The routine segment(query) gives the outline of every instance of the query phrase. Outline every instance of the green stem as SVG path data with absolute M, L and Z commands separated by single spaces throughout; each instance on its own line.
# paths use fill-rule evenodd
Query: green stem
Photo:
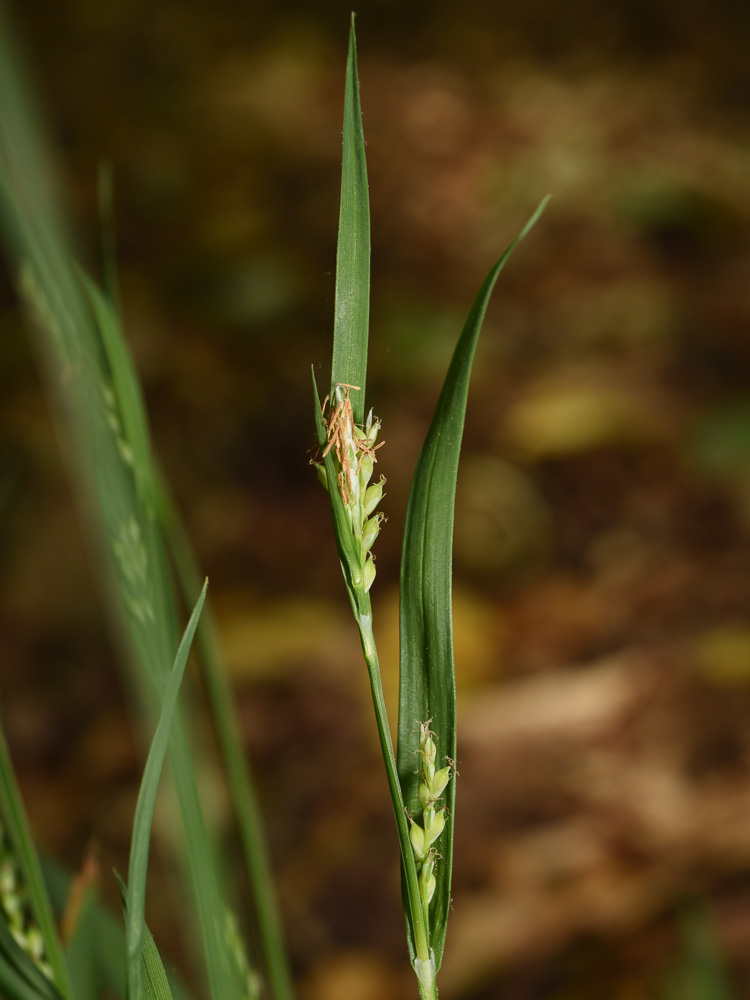
M 404 802 L 398 775 L 383 692 L 378 657 L 373 634 L 371 607 L 369 597 L 365 596 L 358 601 L 357 620 L 364 656 L 368 670 L 381 748 L 393 805 L 410 908 L 416 955 L 415 967 L 420 983 L 420 992 L 425 999 L 438 996 L 434 985 L 435 971 L 429 945 L 429 937 L 426 916 L 422 905 L 414 856 L 410 838 Z M 423 966 L 427 976 L 427 966 L 432 968 L 432 992 L 424 993 L 424 985 L 428 981 L 418 969 Z
M 431 956 L 427 962 L 422 962 L 419 958 L 415 962 L 415 970 L 418 978 L 421 1000 L 438 1000 L 438 994 L 436 980 L 436 973 L 434 960 Z

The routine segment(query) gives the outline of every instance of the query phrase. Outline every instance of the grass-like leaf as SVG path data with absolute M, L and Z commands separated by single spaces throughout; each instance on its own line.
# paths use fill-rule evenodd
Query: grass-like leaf
M 336 383 L 359 386 L 351 399 L 355 422 L 364 422 L 369 319 L 370 260 L 370 224 L 368 183 L 359 93 L 354 18 L 352 13 L 346 74 L 343 138 L 342 174 L 336 272 L 334 335 L 331 387 L 332 394 Z
M 400 594 L 400 681 L 398 746 L 398 768 L 406 809 L 416 815 L 420 810 L 418 794 L 419 775 L 415 773 L 419 747 L 419 723 L 430 722 L 440 758 L 456 761 L 456 705 L 451 606 L 452 546 L 456 479 L 472 362 L 481 326 L 495 282 L 514 248 L 536 222 L 546 203 L 546 199 L 487 275 L 474 302 L 454 353 L 432 422 L 418 460 L 408 503 L 401 561 Z M 450 900 L 456 780 L 450 780 L 445 792 L 448 822 L 439 844 L 439 857 L 436 869 L 437 888 L 430 906 L 430 943 L 437 971 L 442 959 Z
M 143 923 L 137 968 L 137 977 L 135 983 L 131 977 L 131 957 L 128 953 L 126 1000 L 174 1000 L 164 966 L 148 927 Z M 120 878 L 120 887 L 123 907 L 126 917 L 126 924 L 129 925 L 130 899 L 127 887 Z
M 270 997 L 274 1000 L 292 1000 L 294 991 L 271 863 L 264 833 L 264 825 L 247 756 L 244 750 L 231 691 L 223 665 L 211 609 L 207 602 L 198 626 L 196 644 L 203 682 L 216 733 L 217 743 L 224 765 L 248 878 L 254 930 L 258 941 L 260 957 Z M 183 600 L 188 604 L 200 587 L 200 576 L 192 550 L 178 513 L 165 484 L 161 485 L 159 503 L 166 540 Z
M 100 901 L 95 883 L 88 887 L 80 906 L 70 938 L 66 943 L 66 952 L 73 982 L 75 1000 L 98 1000 L 104 994 L 126 1000 L 126 941 L 121 919 Z M 45 881 L 56 913 L 60 915 L 68 908 L 74 881 L 70 872 L 49 857 L 42 857 Z M 190 995 L 171 970 L 167 975 L 173 1000 L 190 1000 Z M 89 967 L 80 969 L 79 976 L 73 977 L 78 962 Z
M 158 787 L 178 696 L 192 642 L 205 599 L 207 586 L 207 579 L 186 627 L 163 695 L 162 708 L 147 760 L 137 802 L 131 841 L 128 880 L 129 902 L 126 919 L 128 1000 L 138 1000 L 139 996 L 141 954 L 146 933 L 145 911 L 148 858 L 152 823 Z
M 136 1000 L 163 1000 L 175 1000 L 164 966 L 150 931 L 146 927 L 141 961 L 143 986 L 142 991 Z
M 21 290 L 36 316 L 39 350 L 68 435 L 69 449 L 87 525 L 95 542 L 104 593 L 111 598 L 119 645 L 130 667 L 146 713 L 157 719 L 160 705 L 152 693 L 168 669 L 178 644 L 177 614 L 161 529 L 153 503 L 153 474 L 141 436 L 145 425 L 133 408 L 138 398 L 131 385 L 133 374 L 112 338 L 114 309 L 102 307 L 102 298 L 94 296 L 93 309 L 86 300 L 46 172 L 51 159 L 40 137 L 13 64 L 5 23 L 0 26 L 0 225 Z M 177 706 L 169 756 L 185 842 L 186 884 L 191 887 L 195 906 L 183 908 L 182 917 L 199 923 L 204 948 L 195 957 L 203 961 L 214 1000 L 233 995 L 234 977 L 230 974 L 221 933 L 229 898 L 229 887 L 217 845 L 208 828 L 197 789 L 198 728 L 188 725 L 183 704 Z

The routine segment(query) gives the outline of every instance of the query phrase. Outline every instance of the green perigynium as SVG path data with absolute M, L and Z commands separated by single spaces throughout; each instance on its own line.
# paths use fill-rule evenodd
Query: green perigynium
M 375 511 L 383 496 L 385 481 L 384 476 L 375 484 L 369 485 L 377 459 L 375 453 L 384 442 L 376 443 L 381 426 L 371 409 L 363 426 L 355 424 L 350 397 L 350 391 L 360 391 L 356 385 L 337 384 L 330 399 L 323 402 L 323 414 L 326 418 L 327 443 L 322 456 L 333 453 L 338 486 L 348 517 L 351 531 L 357 547 L 359 564 L 352 576 L 353 583 L 367 593 L 375 578 L 375 565 L 371 550 L 385 516 Z M 319 477 L 326 488 L 330 488 L 323 466 L 315 463 Z
M 445 828 L 445 807 L 438 804 L 454 771 L 452 762 L 440 769 L 436 769 L 437 748 L 428 722 L 420 723 L 419 748 L 418 752 L 421 759 L 420 779 L 418 794 L 422 809 L 422 826 L 410 815 L 410 838 L 418 868 L 420 895 L 426 912 L 436 889 L 436 882 L 434 871 L 437 852 L 433 845 Z

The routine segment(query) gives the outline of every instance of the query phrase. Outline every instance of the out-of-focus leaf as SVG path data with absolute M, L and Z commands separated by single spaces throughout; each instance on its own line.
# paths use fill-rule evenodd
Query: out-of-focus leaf
M 0 918 L 0 989 L 5 1000 L 63 1000 L 62 995 L 55 986 L 38 968 L 26 952 L 22 950 L 9 931 L 4 918 Z
M 157 792 L 178 695 L 192 642 L 205 599 L 208 582 L 207 579 L 186 627 L 163 695 L 162 708 L 146 764 L 137 802 L 131 842 L 128 879 L 129 901 L 126 923 L 128 966 L 127 982 L 129 1000 L 139 1000 L 141 953 L 146 932 L 145 915 L 147 872 L 151 829 Z

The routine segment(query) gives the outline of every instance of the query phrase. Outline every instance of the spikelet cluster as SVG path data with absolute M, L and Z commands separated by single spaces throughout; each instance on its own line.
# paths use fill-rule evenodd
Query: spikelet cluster
M 42 935 L 31 916 L 26 889 L 22 882 L 20 873 L 7 835 L 0 824 L 0 919 L 4 920 L 15 941 L 48 979 L 52 980 L 53 976 L 52 970 L 45 957 Z
M 436 886 L 434 871 L 437 851 L 434 844 L 445 828 L 445 806 L 437 805 L 451 778 L 454 769 L 450 761 L 444 768 L 436 769 L 437 748 L 428 721 L 420 724 L 419 748 L 418 752 L 421 762 L 418 793 L 422 811 L 422 825 L 410 816 L 410 839 L 417 863 L 420 893 L 425 912 L 433 896 Z
M 358 387 L 339 383 L 323 406 L 327 429 L 327 441 L 323 457 L 332 452 L 337 473 L 337 486 L 341 494 L 349 519 L 353 536 L 358 547 L 359 563 L 355 581 L 359 581 L 365 592 L 369 591 L 375 577 L 375 564 L 371 551 L 385 516 L 375 511 L 384 495 L 385 478 L 381 476 L 377 483 L 371 484 L 377 452 L 384 442 L 376 443 L 381 424 L 370 409 L 365 426 L 355 425 L 349 391 L 358 391 Z M 323 465 L 315 463 L 318 475 L 326 488 L 330 488 Z

